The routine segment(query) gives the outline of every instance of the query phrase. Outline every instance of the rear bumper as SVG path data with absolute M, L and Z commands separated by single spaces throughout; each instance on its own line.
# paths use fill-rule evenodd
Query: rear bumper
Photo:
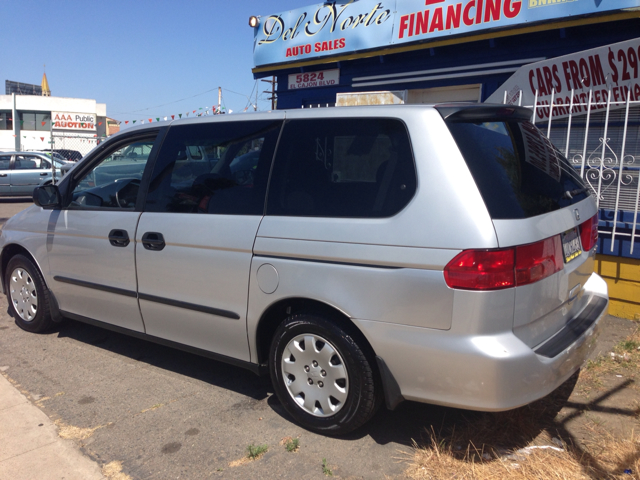
M 488 335 L 460 335 L 452 332 L 363 320 L 356 321 L 371 343 L 377 355 L 383 359 L 399 388 L 400 394 L 404 399 L 474 410 L 493 411 L 509 410 L 535 401 L 552 392 L 580 368 L 594 347 L 599 331 L 600 319 L 607 313 L 608 299 L 606 282 L 594 273 L 585 286 L 585 294 L 590 297 L 584 309 L 559 332 L 534 350 L 525 344 L 510 331 Z

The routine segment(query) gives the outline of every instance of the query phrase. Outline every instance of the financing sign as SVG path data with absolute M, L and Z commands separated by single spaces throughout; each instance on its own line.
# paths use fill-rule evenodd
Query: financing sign
M 254 29 L 254 62 L 257 67 L 287 63 L 421 42 L 438 40 L 503 28 L 514 28 L 565 20 L 582 16 L 607 13 L 640 7 L 640 0 L 360 0 L 343 3 L 327 2 L 263 17 Z

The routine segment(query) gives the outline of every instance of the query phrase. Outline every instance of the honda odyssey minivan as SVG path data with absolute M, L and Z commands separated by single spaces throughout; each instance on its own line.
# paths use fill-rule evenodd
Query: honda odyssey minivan
M 594 270 L 597 229 L 597 204 L 579 175 L 530 121 L 531 111 L 518 107 L 475 105 L 405 106 L 401 105 L 300 110 L 196 118 L 127 128 L 100 145 L 56 185 L 37 187 L 33 205 L 7 222 L 0 236 L 2 284 L 18 326 L 39 333 L 65 317 L 183 349 L 269 375 L 280 402 L 297 422 L 316 433 L 344 434 L 366 423 L 382 403 L 392 410 L 403 399 L 489 412 L 516 408 L 549 394 L 580 368 L 593 345 L 608 304 L 607 286 Z M 124 152 L 137 148 L 150 152 L 145 158 L 118 163 Z M 184 154 L 188 151 L 201 152 L 208 162 Z

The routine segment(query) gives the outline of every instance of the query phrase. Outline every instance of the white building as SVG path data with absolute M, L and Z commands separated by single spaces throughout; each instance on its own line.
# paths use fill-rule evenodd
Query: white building
M 12 151 L 60 149 L 65 148 L 79 151 L 84 155 L 94 147 L 101 138 L 108 135 L 107 127 L 106 104 L 96 103 L 97 100 L 59 97 L 51 96 L 45 74 L 42 84 L 42 95 L 0 95 L 0 151 Z

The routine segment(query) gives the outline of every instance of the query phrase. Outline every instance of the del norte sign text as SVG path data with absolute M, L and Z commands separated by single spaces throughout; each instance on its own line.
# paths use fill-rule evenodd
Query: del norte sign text
M 358 0 L 345 3 L 318 4 L 277 14 L 261 17 L 259 25 L 254 29 L 254 62 L 257 67 L 319 58 L 327 56 L 376 49 L 479 32 L 490 29 L 522 26 L 534 23 L 564 20 L 568 18 L 640 7 L 640 0 Z

